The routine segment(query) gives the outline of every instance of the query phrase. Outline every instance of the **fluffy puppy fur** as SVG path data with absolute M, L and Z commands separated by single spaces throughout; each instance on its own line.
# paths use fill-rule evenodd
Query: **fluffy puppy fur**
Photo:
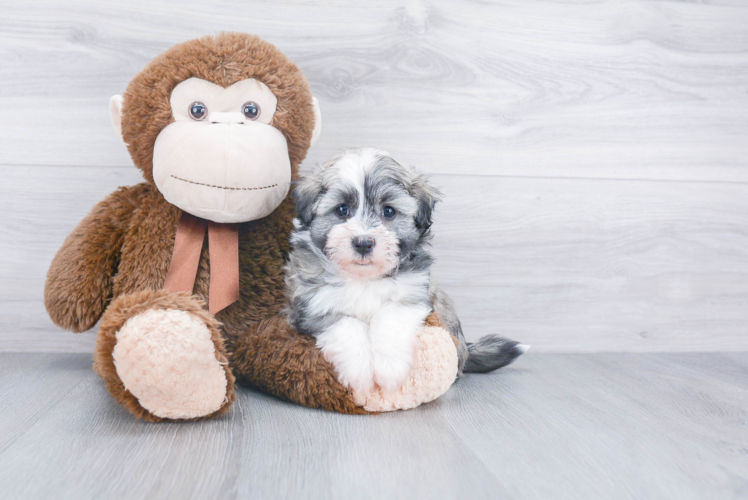
M 406 380 L 412 366 L 417 333 L 430 313 L 436 311 L 449 331 L 459 340 L 458 353 L 460 371 L 486 372 L 508 364 L 526 350 L 526 346 L 494 336 L 485 337 L 475 344 L 467 344 L 451 300 L 430 281 L 431 257 L 427 250 L 431 235 L 432 212 L 440 194 L 421 173 L 400 165 L 386 153 L 374 148 L 343 150 L 311 175 L 297 182 L 294 193 L 298 215 L 291 238 L 292 249 L 285 269 L 289 303 L 286 311 L 289 323 L 301 333 L 313 336 L 326 359 L 334 365 L 342 383 L 358 391 L 368 391 L 376 384 L 386 391 L 395 390 Z

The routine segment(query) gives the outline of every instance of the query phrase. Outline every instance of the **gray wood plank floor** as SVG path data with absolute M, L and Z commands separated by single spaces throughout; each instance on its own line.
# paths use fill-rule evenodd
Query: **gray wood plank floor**
M 229 415 L 215 421 L 181 424 L 149 424 L 136 421 L 109 399 L 101 381 L 92 373 L 88 354 L 0 354 L 0 498 L 149 498 L 422 498 L 717 499 L 748 498 L 748 353 L 714 354 L 529 354 L 507 369 L 488 375 L 471 375 L 462 379 L 440 400 L 408 412 L 354 417 L 306 409 L 242 388 L 237 403 Z

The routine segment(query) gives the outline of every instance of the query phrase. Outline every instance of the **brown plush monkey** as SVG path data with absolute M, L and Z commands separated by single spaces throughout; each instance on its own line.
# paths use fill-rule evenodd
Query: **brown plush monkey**
M 111 103 L 113 123 L 122 135 L 136 166 L 142 170 L 146 182 L 117 190 L 99 203 L 69 236 L 51 264 L 45 290 L 45 305 L 55 324 L 80 333 L 100 322 L 94 366 L 115 400 L 137 416 L 152 421 L 206 418 L 226 413 L 234 400 L 235 377 L 240 383 L 307 406 L 349 413 L 412 407 L 439 396 L 455 380 L 456 352 L 447 332 L 432 317 L 422 336 L 422 347 L 411 377 L 394 401 L 379 394 L 356 395 L 338 382 L 332 365 L 322 357 L 313 339 L 293 332 L 280 312 L 285 303 L 283 270 L 294 213 L 289 187 L 319 127 L 320 115 L 305 78 L 295 64 L 268 43 L 251 35 L 227 33 L 181 43 L 155 59 L 130 83 L 123 97 L 114 96 Z

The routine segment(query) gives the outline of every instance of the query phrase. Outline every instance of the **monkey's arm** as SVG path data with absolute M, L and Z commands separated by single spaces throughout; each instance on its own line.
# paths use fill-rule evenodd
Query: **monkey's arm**
M 236 339 L 230 355 L 230 365 L 238 383 L 311 408 L 318 408 L 350 414 L 364 414 L 373 411 L 397 409 L 394 404 L 388 407 L 380 401 L 372 403 L 377 408 L 369 411 L 364 408 L 365 402 L 362 397 L 340 383 L 333 365 L 324 358 L 313 337 L 297 333 L 287 322 L 284 316 L 276 315 L 252 325 L 247 332 Z M 456 374 L 456 356 L 454 349 L 458 340 L 447 334 L 437 314 L 432 314 L 426 320 L 425 327 L 438 327 L 450 339 L 447 346 L 430 346 L 428 350 L 437 352 L 442 348 L 453 353 L 455 366 L 447 387 L 453 382 Z M 443 393 L 446 388 L 425 391 L 421 388 L 410 388 L 404 393 L 410 408 L 422 402 L 431 400 Z M 414 379 L 424 381 L 442 368 L 429 367 L 423 375 Z M 419 357 L 430 360 L 434 353 L 425 352 Z
M 313 337 L 297 333 L 288 323 L 284 316 L 276 315 L 252 325 L 247 332 L 237 339 L 230 357 L 230 364 L 238 383 L 308 407 L 353 414 L 367 413 L 364 409 L 357 405 L 350 390 L 339 382 L 333 365 L 325 360 Z
M 140 186 L 120 188 L 95 206 L 67 238 L 53 260 L 47 275 L 44 297 L 46 308 L 53 322 L 63 328 L 78 332 L 92 328 L 101 316 L 112 295 L 113 278 L 117 271 L 121 248 L 127 227 L 142 190 Z

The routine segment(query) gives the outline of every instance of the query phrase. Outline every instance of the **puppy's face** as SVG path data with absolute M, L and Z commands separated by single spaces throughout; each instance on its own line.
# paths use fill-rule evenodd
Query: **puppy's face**
M 294 192 L 301 228 L 308 228 L 313 244 L 322 250 L 343 276 L 354 279 L 372 279 L 392 274 L 402 260 L 424 241 L 431 222 L 431 214 L 439 193 L 426 183 L 425 178 L 412 169 L 401 166 L 385 153 L 367 148 L 344 151 L 333 158 L 315 173 L 299 182 Z

